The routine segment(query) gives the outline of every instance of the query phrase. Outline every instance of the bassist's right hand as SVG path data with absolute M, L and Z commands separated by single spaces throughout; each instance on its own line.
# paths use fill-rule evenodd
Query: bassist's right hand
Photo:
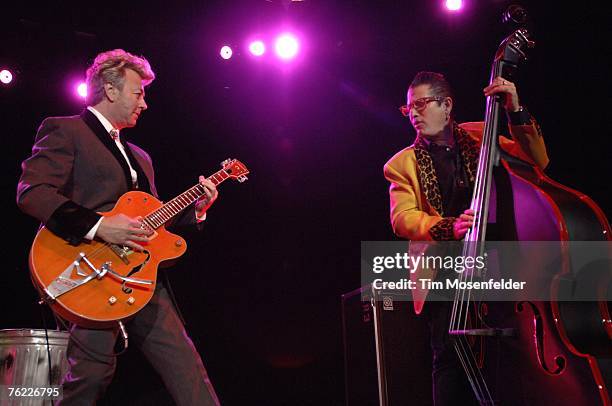
M 95 236 L 109 243 L 126 246 L 141 252 L 144 248 L 135 242 L 148 242 L 148 237 L 154 232 L 142 228 L 143 222 L 139 219 L 135 218 L 131 218 L 123 214 L 118 214 L 111 216 L 103 217 Z
M 453 234 L 455 239 L 459 240 L 463 239 L 467 232 L 469 228 L 473 226 L 474 220 L 474 216 L 475 212 L 471 209 L 467 209 L 456 219 L 453 225 Z

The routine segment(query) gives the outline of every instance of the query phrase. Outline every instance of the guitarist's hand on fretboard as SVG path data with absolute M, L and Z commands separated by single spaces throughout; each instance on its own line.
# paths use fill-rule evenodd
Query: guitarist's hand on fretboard
M 118 214 L 111 216 L 103 217 L 95 236 L 109 243 L 126 246 L 138 251 L 143 251 L 144 248 L 135 242 L 148 242 L 148 236 L 153 235 L 153 231 L 147 229 L 142 227 L 143 225 L 142 221 L 137 218 L 131 218 L 123 214 Z
M 207 179 L 203 176 L 199 176 L 199 183 L 204 187 L 205 194 L 198 199 L 195 204 L 197 218 L 202 218 L 206 212 L 211 206 L 218 197 L 218 192 L 216 187 L 211 180 Z

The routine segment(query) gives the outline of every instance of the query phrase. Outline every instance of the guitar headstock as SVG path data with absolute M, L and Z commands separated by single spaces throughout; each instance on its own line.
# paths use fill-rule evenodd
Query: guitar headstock
M 222 169 L 229 177 L 233 178 L 242 183 L 248 179 L 246 175 L 249 174 L 249 171 L 245 165 L 241 162 L 235 159 L 226 159 L 221 163 Z

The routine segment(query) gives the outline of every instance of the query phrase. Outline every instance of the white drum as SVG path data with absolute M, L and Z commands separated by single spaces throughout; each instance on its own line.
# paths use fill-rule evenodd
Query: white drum
M 49 356 L 47 350 L 47 342 L 44 330 L 22 329 L 6 329 L 0 331 L 0 385 L 39 387 L 47 387 L 51 385 L 59 385 L 67 369 L 66 350 L 70 333 L 62 331 L 48 330 L 49 350 L 51 361 L 51 377 L 49 381 Z M 21 400 L 0 400 L 1 406 L 8 405 L 51 405 L 51 400 L 29 399 L 22 398 Z

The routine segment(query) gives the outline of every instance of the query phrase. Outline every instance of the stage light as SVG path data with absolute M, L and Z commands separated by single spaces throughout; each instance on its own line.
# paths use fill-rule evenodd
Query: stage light
M 87 96 L 87 87 L 86 83 L 82 82 L 80 82 L 76 87 L 76 91 L 78 95 L 82 98 L 86 98 Z
M 277 38 L 275 45 L 275 49 L 278 56 L 282 59 L 288 60 L 296 56 L 299 48 L 299 44 L 297 40 L 293 35 L 289 34 L 283 34 Z
M 260 56 L 264 54 L 265 52 L 265 45 L 262 41 L 258 40 L 254 41 L 249 44 L 249 51 L 255 56 Z
M 6 85 L 10 84 L 11 83 L 13 79 L 13 75 L 12 72 L 7 69 L 4 69 L 0 71 L 0 82 Z
M 463 5 L 462 2 L 462 0 L 446 0 L 446 8 L 451 11 L 457 11 L 461 9 Z
M 224 59 L 226 60 L 231 58 L 233 53 L 232 49 L 230 46 L 226 45 L 222 47 L 220 51 L 220 56 Z

